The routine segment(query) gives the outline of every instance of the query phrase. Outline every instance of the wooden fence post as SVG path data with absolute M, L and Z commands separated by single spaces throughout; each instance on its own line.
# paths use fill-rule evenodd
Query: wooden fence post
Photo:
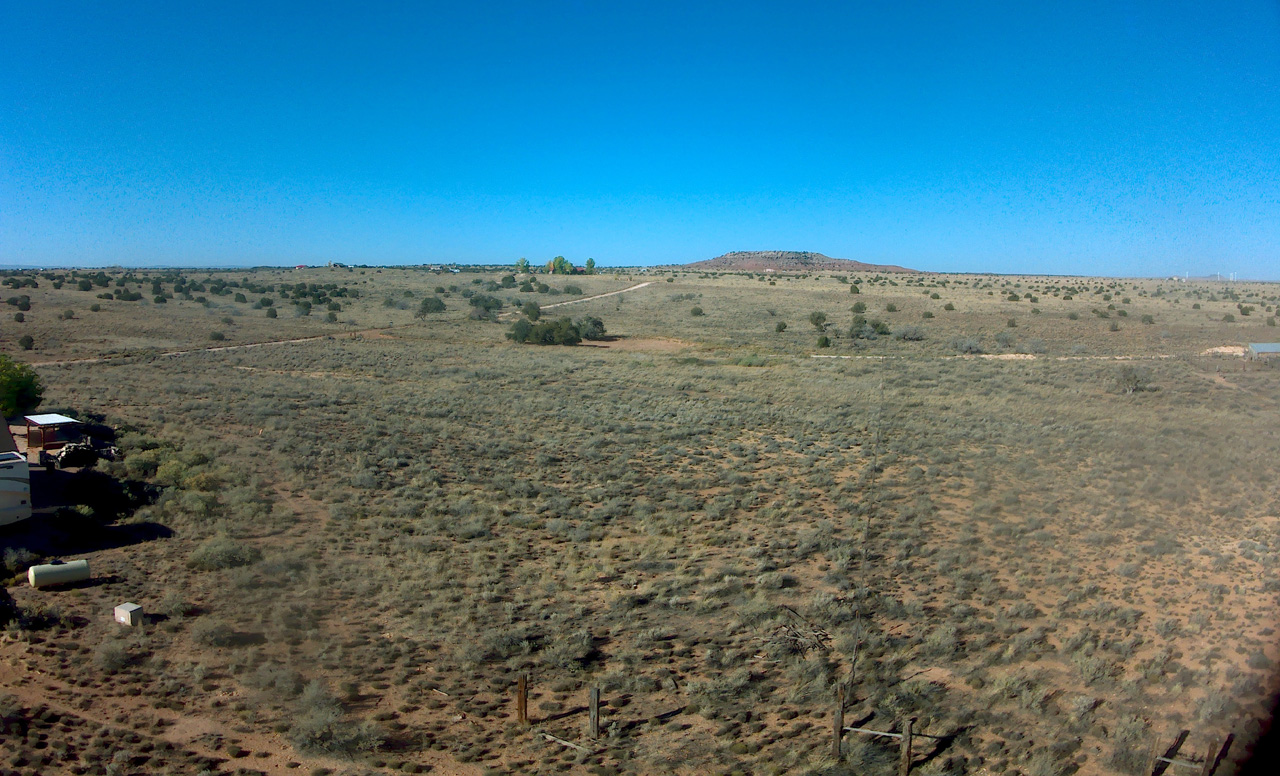
M 1215 742 L 1212 737 L 1207 741 L 1205 759 L 1202 767 L 1201 776 L 1212 776 L 1215 769 L 1215 755 L 1214 746 Z
M 1151 734 L 1146 757 L 1145 768 L 1143 772 L 1145 776 L 1151 776 L 1159 763 L 1156 758 L 1158 757 L 1158 738 Z
M 589 727 L 590 737 L 594 739 L 599 737 L 600 729 L 599 709 L 600 701 L 600 689 L 597 687 L 591 687 L 589 695 Z
M 1213 746 L 1213 739 L 1210 740 L 1210 747 L 1206 757 L 1206 761 L 1203 772 L 1204 776 L 1211 776 L 1216 771 L 1217 767 L 1227 756 L 1234 740 L 1234 733 L 1229 733 L 1223 740 L 1222 744 L 1215 753 Z
M 842 757 L 842 741 L 844 729 L 844 717 L 845 691 L 842 685 L 836 690 L 836 705 L 834 717 L 832 753 L 834 758 L 839 761 Z
M 517 711 L 518 723 L 522 725 L 529 725 L 527 710 L 528 682 L 528 674 L 521 673 L 518 680 L 517 697 Z
M 912 740 L 914 719 L 908 718 L 904 720 L 900 744 L 899 776 L 909 776 L 911 767 L 912 749 Z

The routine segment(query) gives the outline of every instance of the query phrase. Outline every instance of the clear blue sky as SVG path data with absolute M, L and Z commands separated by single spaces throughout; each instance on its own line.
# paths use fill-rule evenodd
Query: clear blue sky
M 932 270 L 1137 275 L 1225 272 L 1280 280 L 1280 5 L 1272 1 L 1039 3 L 689 3 L 685 2 L 385 3 L 4 3 L 0 8 L 0 264 L 244 265 L 334 262 L 379 263 L 544 261 L 555 255 L 613 265 L 686 262 L 732 250 L 795 249 Z

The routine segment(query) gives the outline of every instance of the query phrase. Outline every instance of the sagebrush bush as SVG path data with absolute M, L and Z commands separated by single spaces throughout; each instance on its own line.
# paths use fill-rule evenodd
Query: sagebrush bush
M 261 551 L 251 545 L 239 542 L 224 534 L 219 534 L 206 540 L 194 549 L 188 559 L 188 564 L 194 568 L 207 571 L 245 566 L 258 562 L 261 558 Z
M 341 704 L 321 681 L 316 680 L 306 685 L 297 701 L 293 724 L 289 730 L 289 739 L 299 751 L 348 757 L 374 751 L 381 747 L 386 736 L 374 723 L 351 721 L 346 718 Z

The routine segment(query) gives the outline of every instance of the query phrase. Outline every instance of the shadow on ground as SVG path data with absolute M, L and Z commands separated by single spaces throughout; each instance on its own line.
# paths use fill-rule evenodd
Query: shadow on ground
M 27 520 L 0 528 L 0 549 L 23 548 L 42 557 L 55 557 L 123 547 L 172 536 L 172 530 L 158 523 L 148 522 L 120 524 L 119 520 L 128 516 L 142 506 L 155 500 L 158 490 L 145 483 L 118 479 L 90 468 L 75 470 L 48 470 L 33 467 L 31 474 L 31 488 L 34 516 Z

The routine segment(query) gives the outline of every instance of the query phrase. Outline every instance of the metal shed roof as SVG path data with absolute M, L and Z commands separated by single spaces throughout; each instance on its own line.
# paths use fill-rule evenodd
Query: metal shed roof
M 1252 352 L 1259 353 L 1280 353 L 1280 343 L 1251 343 L 1247 346 Z
M 30 424 L 44 426 L 71 424 L 79 423 L 81 421 L 59 414 L 42 414 L 38 415 L 31 415 L 25 416 L 25 420 Z

